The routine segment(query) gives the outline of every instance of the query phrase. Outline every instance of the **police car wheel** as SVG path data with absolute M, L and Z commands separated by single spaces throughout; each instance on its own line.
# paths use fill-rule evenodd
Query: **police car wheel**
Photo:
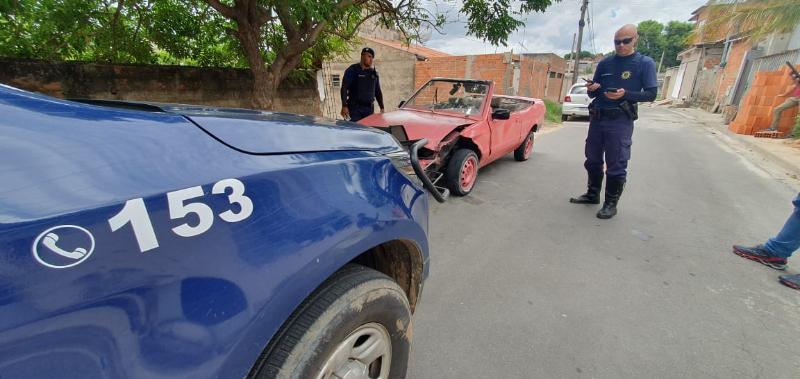
M 569 120 L 569 116 L 567 115 L 563 115 L 562 113 L 561 120 L 563 121 L 567 121 Z
M 471 192 L 477 180 L 479 165 L 479 160 L 476 153 L 472 150 L 468 149 L 458 149 L 452 155 L 447 166 L 445 177 L 446 184 L 452 193 L 458 196 L 465 196 Z
M 534 142 L 534 132 L 530 131 L 528 136 L 525 139 L 520 145 L 519 147 L 515 149 L 514 154 L 515 160 L 520 161 L 525 161 L 529 159 L 533 148 Z
M 341 378 L 404 378 L 406 374 L 412 334 L 411 315 L 409 304 L 405 294 L 399 286 L 386 275 L 363 266 L 351 264 L 336 273 L 305 300 L 276 335 L 255 366 L 251 378 L 310 378 L 314 379 Z

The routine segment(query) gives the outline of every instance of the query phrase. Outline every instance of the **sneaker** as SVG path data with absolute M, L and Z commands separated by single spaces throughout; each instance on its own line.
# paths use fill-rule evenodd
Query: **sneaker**
M 795 289 L 800 290 L 800 275 L 796 274 L 794 275 L 783 275 L 779 277 L 779 281 L 783 284 L 791 288 Z
M 742 257 L 753 260 L 775 269 L 780 270 L 786 270 L 787 259 L 782 257 L 775 256 L 764 248 L 762 244 L 754 247 L 747 247 L 739 245 L 733 245 L 733 253 Z

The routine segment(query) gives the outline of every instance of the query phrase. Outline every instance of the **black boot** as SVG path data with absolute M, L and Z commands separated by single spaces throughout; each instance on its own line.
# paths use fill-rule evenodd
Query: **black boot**
M 570 203 L 579 204 L 600 204 L 600 194 L 603 178 L 603 174 L 599 175 L 590 175 L 588 179 L 588 188 L 586 193 L 576 198 L 570 198 Z
M 625 183 L 625 179 L 609 178 L 607 181 L 606 188 L 605 201 L 601 210 L 597 213 L 597 217 L 601 219 L 609 219 L 615 216 L 617 213 L 616 207 L 623 190 Z

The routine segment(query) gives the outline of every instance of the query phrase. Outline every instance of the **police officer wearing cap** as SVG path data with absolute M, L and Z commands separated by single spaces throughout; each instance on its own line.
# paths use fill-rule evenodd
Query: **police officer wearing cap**
M 382 113 L 384 110 L 383 98 L 380 86 L 378 73 L 372 65 L 375 54 L 372 48 L 366 47 L 362 49 L 360 63 L 354 64 L 346 69 L 342 82 L 341 93 L 342 107 L 341 114 L 345 119 L 349 118 L 354 122 L 364 118 L 374 113 L 374 107 L 373 103 L 376 99 Z
M 616 32 L 614 39 L 616 54 L 604 59 L 598 64 L 593 80 L 587 82 L 588 94 L 593 100 L 589 107 L 590 111 L 590 123 L 585 148 L 586 160 L 584 166 L 588 174 L 588 189 L 586 193 L 576 198 L 571 198 L 569 202 L 577 204 L 599 204 L 605 164 L 606 191 L 603 207 L 596 215 L 601 219 L 610 219 L 617 214 L 617 205 L 623 191 L 627 176 L 627 165 L 630 158 L 634 123 L 637 118 L 637 103 L 654 101 L 657 93 L 656 67 L 654 60 L 635 51 L 635 46 L 638 39 L 638 32 L 635 25 L 625 25 Z

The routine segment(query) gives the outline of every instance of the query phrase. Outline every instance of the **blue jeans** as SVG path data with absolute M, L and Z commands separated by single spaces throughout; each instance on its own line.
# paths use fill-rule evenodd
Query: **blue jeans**
M 764 248 L 773 254 L 780 257 L 789 258 L 800 246 L 800 194 L 798 194 L 792 202 L 795 208 L 776 237 L 771 238 L 764 244 Z

